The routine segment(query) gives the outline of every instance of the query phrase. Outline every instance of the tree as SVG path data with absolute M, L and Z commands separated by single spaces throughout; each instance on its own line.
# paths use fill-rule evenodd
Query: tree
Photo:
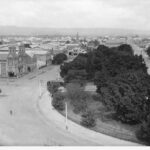
M 93 63 L 94 57 L 93 59 L 94 55 L 93 52 L 89 52 L 87 57 L 86 70 L 87 74 L 88 72 L 87 77 L 89 79 L 90 79 L 94 77 L 94 72 L 95 74 L 94 68 L 95 70 L 94 65 L 94 61 Z
M 55 93 L 53 97 L 52 104 L 56 110 L 57 109 L 59 111 L 63 111 L 65 108 L 64 101 L 65 97 L 62 93 L 58 92 L 56 93 Z
M 134 52 L 131 46 L 127 44 L 123 44 L 119 46 L 117 50 L 123 54 L 126 55 L 132 55 L 133 57 L 134 53 Z
M 63 53 L 58 53 L 60 54 L 55 55 L 53 59 L 52 63 L 57 65 L 62 64 L 66 59 L 67 61 L 67 55 Z
M 74 107 L 74 111 L 75 113 L 79 113 L 85 111 L 87 107 L 87 99 L 89 96 L 87 94 L 79 84 L 71 83 L 69 83 L 66 88 L 67 90 L 67 96 L 71 103 Z
M 50 93 L 53 94 L 57 92 L 59 87 L 60 87 L 61 83 L 59 82 L 52 81 L 48 81 L 47 84 L 47 88 Z
M 24 43 L 24 47 L 27 48 L 31 48 L 30 44 L 26 43 L 25 45 Z
M 147 120 L 142 122 L 141 126 L 140 127 L 140 128 L 136 133 L 137 138 L 149 144 L 150 146 L 150 114 L 147 118 Z
M 94 68 L 94 72 L 95 72 L 94 82 L 97 86 L 97 92 L 101 95 L 103 102 L 107 108 L 111 111 L 115 111 L 116 113 L 116 119 L 118 119 L 126 123 L 140 123 L 145 117 L 149 112 L 148 107 L 150 107 L 150 105 L 148 101 L 147 102 L 145 96 L 148 96 L 148 89 L 150 89 L 150 78 L 148 74 L 147 73 L 147 68 L 143 59 L 141 56 L 134 56 L 132 52 L 132 48 L 128 45 L 122 45 L 117 48 L 111 49 L 108 48 L 102 45 L 100 45 L 98 49 L 92 52 L 95 54 L 93 55 L 92 59 L 94 59 L 92 64 Z
M 80 54 L 71 62 L 62 64 L 60 67 L 61 71 L 60 73 L 61 77 L 65 78 L 68 74 L 69 71 L 69 74 L 73 74 L 72 73 L 73 71 L 76 72 L 77 77 L 79 73 L 80 75 L 80 77 L 86 76 L 86 71 L 85 71 L 87 59 L 87 56 L 84 54 Z M 74 76 L 75 78 L 73 79 L 76 79 L 75 74 Z M 72 76 L 70 75 L 69 75 L 69 77 Z
M 146 52 L 150 58 L 150 47 L 148 47 L 146 51 Z
M 89 128 L 94 127 L 96 125 L 96 121 L 94 117 L 94 113 L 88 110 L 89 111 L 85 111 L 82 115 L 81 125 L 82 125 Z
M 112 111 L 116 111 L 116 118 L 122 121 L 123 122 L 132 124 L 135 123 L 140 123 L 150 112 L 148 108 L 150 107 L 150 103 L 146 98 L 148 95 L 148 89 L 150 88 L 149 83 L 150 85 L 150 80 L 149 76 L 144 74 L 143 72 L 139 71 L 135 72 L 134 70 L 134 72 L 130 72 L 122 74 L 113 78 L 109 78 L 103 83 L 101 78 L 95 82 L 98 88 L 97 87 L 97 91 L 102 97 L 102 101 L 107 108 Z
M 64 79 L 66 83 L 67 82 L 70 82 L 75 81 L 79 83 L 86 81 L 87 77 L 87 75 L 86 70 L 69 70 L 67 74 Z
M 72 67 L 70 63 L 63 63 L 60 67 L 61 72 L 60 73 L 61 77 L 64 78 L 67 74 L 68 72 L 71 68 Z

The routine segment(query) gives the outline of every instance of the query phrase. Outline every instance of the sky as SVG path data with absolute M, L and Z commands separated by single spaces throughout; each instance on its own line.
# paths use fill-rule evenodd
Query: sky
M 71 28 L 120 28 L 127 29 L 146 30 L 150 30 L 150 0 L 0 0 L 0 25 L 18 26 L 33 27 L 38 27 Z

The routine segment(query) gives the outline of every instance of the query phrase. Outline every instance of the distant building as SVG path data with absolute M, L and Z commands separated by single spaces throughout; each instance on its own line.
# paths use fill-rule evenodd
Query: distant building
M 126 44 L 127 43 L 127 39 L 126 38 L 122 38 L 116 37 L 118 38 L 111 38 L 104 42 L 103 44 L 109 47 L 115 47 L 119 46 L 123 44 Z
M 36 57 L 34 56 L 32 57 L 28 55 L 25 51 L 25 47 L 23 46 L 19 46 L 19 50 L 20 51 L 16 52 L 16 48 L 15 46 L 11 46 L 10 48 L 9 46 L 9 52 L 4 52 L 0 53 L 0 77 L 17 77 L 22 76 L 22 75 L 32 71 L 35 69 L 36 69 L 37 61 Z
M 31 49 L 27 51 L 27 53 L 28 55 L 33 57 L 34 56 L 36 58 L 37 62 L 36 61 L 37 65 L 37 68 L 44 67 L 42 66 L 47 66 L 51 64 L 53 58 L 53 54 L 49 51 L 42 50 L 38 49 L 39 50 L 35 49 L 37 50 L 33 49 Z

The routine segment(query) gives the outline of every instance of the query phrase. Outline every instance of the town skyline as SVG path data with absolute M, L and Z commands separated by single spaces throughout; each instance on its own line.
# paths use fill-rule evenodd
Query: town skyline
M 115 28 L 84 28 L 78 27 L 78 28 L 60 27 L 61 28 L 53 27 L 38 27 L 20 26 L 1 26 L 0 24 L 0 36 L 5 35 L 32 35 L 30 36 L 39 35 L 75 35 L 78 33 L 82 36 L 102 36 L 107 35 L 105 36 L 113 35 L 111 36 L 116 35 L 121 36 L 134 35 L 149 36 L 150 34 L 150 30 L 137 30 L 133 29 Z

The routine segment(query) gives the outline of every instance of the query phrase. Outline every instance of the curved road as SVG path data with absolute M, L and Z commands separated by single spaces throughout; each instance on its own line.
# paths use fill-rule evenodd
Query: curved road
M 70 145 L 75 146 L 87 145 L 85 146 L 92 145 L 128 145 L 126 146 L 135 145 L 139 144 L 118 139 L 99 133 L 89 130 L 76 124 L 71 121 L 68 122 L 69 126 L 69 130 L 65 130 L 65 118 L 52 108 L 50 100 L 48 93 L 45 89 L 43 95 L 40 99 L 39 94 L 39 78 L 45 81 L 57 79 L 58 75 L 58 67 L 54 66 L 43 73 L 39 73 L 27 75 L 21 78 L 14 82 L 9 82 L 7 86 L 7 81 L 0 81 L 0 87 L 4 93 L 0 97 L 0 144 L 3 145 L 36 145 L 34 146 L 41 145 Z

